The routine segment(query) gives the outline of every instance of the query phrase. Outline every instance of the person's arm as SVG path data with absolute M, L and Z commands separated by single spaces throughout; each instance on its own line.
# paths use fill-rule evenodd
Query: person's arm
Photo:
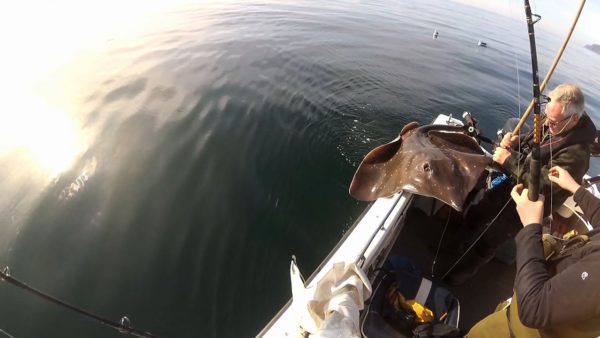
M 554 276 L 550 274 L 544 255 L 541 237 L 542 224 L 532 224 L 524 227 L 515 238 L 517 245 L 517 271 L 514 288 L 516 293 L 519 311 L 519 318 L 524 325 L 534 328 L 546 328 L 566 324 L 579 322 L 600 313 L 600 288 L 598 288 L 599 277 L 588 278 L 592 275 L 600 274 L 598 266 L 598 256 L 588 255 Z
M 598 264 L 599 255 L 588 255 L 554 276 L 550 274 L 544 255 L 542 239 L 542 227 L 541 223 L 543 212 L 544 199 L 542 194 L 536 202 L 528 200 L 528 191 L 520 184 L 513 188 L 511 196 L 515 202 L 517 211 L 524 227 L 515 237 L 517 249 L 517 257 L 516 261 L 517 269 L 514 286 L 519 310 L 519 318 L 524 325 L 535 328 L 545 328 L 568 323 L 574 323 L 591 317 L 600 314 L 600 302 L 595 301 L 600 297 L 600 288 L 597 287 L 599 278 L 587 279 L 589 274 L 600 275 L 600 268 Z
M 600 227 L 600 199 L 594 196 L 591 192 L 580 186 L 576 191 L 573 197 L 574 201 L 580 206 L 585 216 L 589 221 L 594 228 Z
M 524 164 L 526 156 L 516 151 L 510 151 L 510 155 L 505 159 L 503 163 L 500 163 L 503 169 L 504 169 L 509 173 L 515 178 L 522 182 L 523 178 L 526 173 Z
M 498 154 L 497 158 L 503 158 L 499 162 L 495 159 L 503 168 L 515 178 L 520 179 L 525 172 L 524 167 L 524 163 L 527 157 L 522 149 L 531 147 L 529 144 L 532 139 L 532 134 L 526 135 L 522 135 L 517 138 L 510 133 L 507 133 L 504 137 L 499 146 L 507 151 L 503 154 L 505 155 Z
M 597 227 L 600 226 L 600 199 L 596 198 L 592 193 L 582 187 L 570 174 L 570 173 L 560 166 L 552 167 L 549 172 L 548 179 L 560 186 L 564 189 L 572 193 L 574 201 L 580 206 L 585 216 L 589 220 L 593 227 Z

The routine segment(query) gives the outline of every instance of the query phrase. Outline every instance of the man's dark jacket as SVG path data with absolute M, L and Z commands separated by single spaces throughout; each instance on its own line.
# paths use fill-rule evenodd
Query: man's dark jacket
M 585 112 L 580 118 L 576 126 L 565 133 L 551 137 L 546 127 L 542 131 L 542 135 L 546 135 L 540 145 L 540 162 L 542 166 L 540 176 L 540 192 L 546 196 L 546 201 L 550 202 L 550 191 L 552 191 L 552 210 L 556 210 L 571 194 L 548 180 L 548 170 L 553 166 L 560 166 L 569 172 L 576 181 L 580 182 L 589 168 L 590 148 L 596 137 L 596 126 Z M 529 166 L 529 157 L 512 150 L 510 155 L 501 166 L 520 182 L 529 182 L 530 171 Z M 522 139 L 521 150 L 530 149 L 532 144 L 532 134 Z M 546 215 L 550 209 L 550 203 L 546 203 Z
M 516 236 L 517 250 L 517 271 L 514 288 L 518 304 L 518 313 L 521 323 L 529 327 L 540 329 L 541 337 L 600 337 L 600 231 L 591 236 L 589 242 L 581 247 L 572 251 L 570 255 L 556 261 L 546 261 L 541 238 L 542 228 L 541 224 L 532 224 L 524 227 Z M 583 188 L 579 188 L 574 195 L 574 200 L 580 205 L 586 217 L 594 227 L 600 227 L 600 200 Z

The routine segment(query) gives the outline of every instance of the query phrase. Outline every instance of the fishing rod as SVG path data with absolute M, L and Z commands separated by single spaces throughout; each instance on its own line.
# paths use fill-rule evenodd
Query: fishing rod
M 130 324 L 129 318 L 123 317 L 119 323 L 102 317 L 67 303 L 59 299 L 34 288 L 19 280 L 11 276 L 8 267 L 5 267 L 0 273 L 0 281 L 5 281 L 47 301 L 58 305 L 85 316 L 93 319 L 124 334 L 142 338 L 159 338 L 151 333 L 134 328 Z
M 564 39 L 562 44 L 557 53 L 551 65 L 545 78 L 540 86 L 540 92 L 543 92 L 553 73 L 571 37 L 579 18 L 586 0 L 581 0 L 580 4 L 577 11 L 573 21 L 568 32 Z M 513 131 L 513 135 L 517 135 L 531 112 L 534 105 L 535 99 L 530 102 L 528 107 L 523 115 L 521 119 Z
M 524 0 L 525 9 L 528 28 L 532 61 L 533 92 L 534 96 L 526 112 L 513 132 L 513 134 L 517 134 L 520 128 L 534 107 L 534 127 L 533 134 L 534 146 L 531 153 L 530 172 L 528 187 L 528 198 L 532 201 L 537 201 L 539 193 L 540 181 L 540 169 L 539 148 L 541 127 L 540 110 L 540 100 L 541 92 L 539 82 L 536 47 L 534 29 L 533 25 L 541 19 L 540 15 L 532 14 L 528 0 Z M 582 0 L 579 8 L 570 30 L 553 62 L 553 63 L 542 85 L 542 91 L 549 80 L 571 36 L 582 10 L 585 0 Z M 496 216 L 487 225 L 479 235 L 465 251 L 446 272 L 441 278 L 444 279 L 452 271 L 488 230 L 511 201 L 510 197 Z M 535 22 L 532 18 L 535 17 Z
M 524 0 L 524 1 L 530 46 L 533 84 L 533 109 L 534 113 L 533 132 L 533 143 L 530 162 L 530 172 L 528 186 L 528 197 L 530 201 L 537 201 L 539 193 L 540 183 L 540 173 L 541 169 L 540 164 L 540 144 L 541 134 L 540 111 L 540 93 L 536 45 L 535 41 L 534 24 L 538 22 L 541 18 L 538 14 L 532 14 L 529 0 Z

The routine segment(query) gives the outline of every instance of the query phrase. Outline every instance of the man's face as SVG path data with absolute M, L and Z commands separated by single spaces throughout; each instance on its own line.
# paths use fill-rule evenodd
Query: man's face
M 573 115 L 566 118 L 563 112 L 564 106 L 559 102 L 554 102 L 552 101 L 547 104 L 545 108 L 545 112 L 546 118 L 545 123 L 549 128 L 550 133 L 554 135 L 570 130 L 578 121 L 579 117 Z

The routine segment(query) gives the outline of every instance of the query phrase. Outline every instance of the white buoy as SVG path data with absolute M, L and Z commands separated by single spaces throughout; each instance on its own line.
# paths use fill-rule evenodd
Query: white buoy
M 432 38 L 435 39 L 437 38 L 439 34 L 437 30 L 434 30 Z
M 478 42 L 478 46 L 483 47 L 487 47 L 487 43 L 483 42 L 480 40 Z

